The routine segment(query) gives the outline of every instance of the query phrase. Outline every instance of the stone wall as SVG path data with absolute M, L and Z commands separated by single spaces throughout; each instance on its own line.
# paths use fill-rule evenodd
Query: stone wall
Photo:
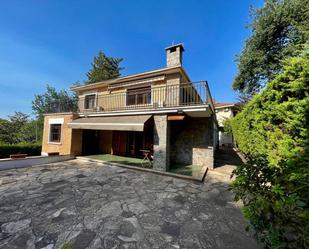
M 180 47 L 178 47 L 177 46 L 176 51 L 175 51 L 170 52 L 172 51 L 169 49 L 165 52 L 167 52 L 167 67 L 180 66 L 182 65 L 182 52 Z
M 188 118 L 183 121 L 172 121 L 170 125 L 171 129 L 170 159 L 172 163 L 181 164 L 205 165 L 209 168 L 213 168 L 214 164 L 213 133 L 213 118 Z
M 153 144 L 154 154 L 153 169 L 163 171 L 167 171 L 169 168 L 169 145 L 170 141 L 169 137 L 170 133 L 169 123 L 167 120 L 167 115 L 154 115 L 154 146 Z

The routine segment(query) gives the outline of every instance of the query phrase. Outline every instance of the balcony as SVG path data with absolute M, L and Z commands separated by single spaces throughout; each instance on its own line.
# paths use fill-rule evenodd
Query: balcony
M 192 106 L 209 105 L 213 112 L 214 108 L 208 84 L 205 80 L 200 82 L 194 82 L 171 85 L 156 85 L 135 89 L 123 89 L 121 93 L 108 92 L 99 94 L 101 95 L 94 94 L 91 96 L 87 96 L 79 97 L 78 106 L 79 112 L 84 113 L 107 112 L 133 110 L 140 110 L 144 109 L 147 110 L 169 108 L 175 107 Z

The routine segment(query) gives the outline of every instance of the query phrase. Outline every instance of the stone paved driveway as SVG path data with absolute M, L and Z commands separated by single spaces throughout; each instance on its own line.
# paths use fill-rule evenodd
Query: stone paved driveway
M 105 166 L 96 163 L 74 160 L 70 161 L 21 169 L 0 171 L 0 248 L 43 248 L 47 249 L 60 248 L 63 243 L 69 243 L 74 249 L 83 248 L 160 248 L 165 249 L 174 248 L 258 248 L 254 239 L 244 232 L 245 224 L 239 209 L 236 204 L 232 202 L 231 195 L 227 190 L 227 185 L 216 176 L 212 179 L 211 174 L 206 178 L 206 183 L 200 184 L 178 179 L 111 166 Z

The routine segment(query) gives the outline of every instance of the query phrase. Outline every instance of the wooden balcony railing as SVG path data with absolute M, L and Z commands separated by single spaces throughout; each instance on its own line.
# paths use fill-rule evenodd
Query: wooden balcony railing
M 214 111 L 214 108 L 207 81 L 202 81 L 200 82 L 194 82 L 171 85 L 157 86 L 155 85 L 135 90 L 123 90 L 123 92 L 117 93 L 107 93 L 104 95 L 96 95 L 95 106 L 91 108 L 85 109 L 85 97 L 80 97 L 78 102 L 79 112 L 103 112 L 127 110 L 142 109 L 155 109 L 167 107 L 172 107 L 189 106 L 209 104 Z

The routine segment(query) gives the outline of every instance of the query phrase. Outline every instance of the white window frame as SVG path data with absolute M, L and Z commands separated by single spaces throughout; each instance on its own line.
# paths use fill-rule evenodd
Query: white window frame
M 49 119 L 49 123 L 48 126 L 49 124 L 48 140 L 48 144 L 55 144 L 60 145 L 62 144 L 63 130 L 64 119 L 62 118 L 55 118 L 53 119 Z M 55 142 L 51 141 L 51 125 L 61 125 L 60 134 L 60 142 Z
M 90 93 L 86 93 L 84 94 L 83 109 L 86 110 L 90 110 L 97 107 L 98 103 L 97 104 L 98 100 L 98 96 L 97 98 L 98 93 L 96 92 L 88 92 Z M 91 108 L 86 109 L 85 106 L 86 101 L 85 103 L 86 96 L 90 96 L 88 95 L 95 95 L 95 102 L 93 107 Z

